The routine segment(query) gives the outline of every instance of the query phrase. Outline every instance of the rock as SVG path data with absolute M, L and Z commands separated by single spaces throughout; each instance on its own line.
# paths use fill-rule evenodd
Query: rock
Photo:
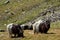
M 15 14 L 11 12 L 11 15 L 13 15 Z
M 14 15 L 14 13 L 13 12 L 9 12 L 8 15 Z
M 5 10 L 5 13 L 9 13 L 9 10 Z
M 10 1 L 8 0 L 3 3 L 6 4 L 10 3 Z

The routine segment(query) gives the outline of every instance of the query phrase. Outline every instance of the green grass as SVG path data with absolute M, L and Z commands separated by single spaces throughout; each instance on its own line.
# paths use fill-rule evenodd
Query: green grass
M 3 28 L 6 26 L 3 24 L 13 23 L 11 22 L 16 23 L 22 23 L 20 24 L 25 23 L 31 20 L 32 20 L 37 16 L 43 11 L 45 11 L 43 10 L 49 8 L 47 7 L 55 6 L 59 6 L 60 5 L 60 1 L 58 0 L 20 0 L 22 1 L 19 0 L 19 3 L 18 0 L 9 0 L 11 1 L 7 4 L 5 4 L 3 3 L 7 0 L 1 0 L 0 3 L 0 17 L 1 15 L 0 20 L 0 28 L 4 27 Z M 9 10 L 9 12 L 7 13 L 5 13 L 5 10 Z M 12 12 L 14 15 L 11 15 Z M 38 7 L 39 5 L 41 7 Z M 38 6 L 36 6 L 37 4 Z M 34 8 L 34 9 L 33 10 L 33 8 Z M 23 11 L 22 12 L 22 10 L 23 10 Z M 24 14 L 24 12 L 25 12 L 25 13 Z M 9 13 L 10 13 L 10 14 L 9 15 Z
M 54 28 L 58 28 L 59 30 L 60 26 L 60 21 L 55 22 L 51 23 L 51 27 Z

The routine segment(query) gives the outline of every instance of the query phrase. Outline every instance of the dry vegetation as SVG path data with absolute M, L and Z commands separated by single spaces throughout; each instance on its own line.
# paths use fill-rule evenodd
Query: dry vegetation
M 24 36 L 26 37 L 22 38 L 18 37 L 20 38 L 11 38 L 9 37 L 7 32 L 0 32 L 0 40 L 60 40 L 60 21 L 57 21 L 57 22 L 51 23 L 51 27 L 48 32 L 47 34 L 43 34 L 39 33 L 37 34 L 33 34 L 33 31 L 31 30 L 24 30 Z M 58 26 L 57 24 L 58 23 Z
M 8 37 L 7 33 L 8 34 L 7 32 L 0 32 L 0 40 L 60 40 L 60 29 L 50 29 L 48 33 L 49 34 L 39 34 L 41 33 L 37 34 L 32 34 L 31 32 L 33 31 L 27 30 L 24 31 L 24 36 L 26 37 L 22 38 L 12 38 Z

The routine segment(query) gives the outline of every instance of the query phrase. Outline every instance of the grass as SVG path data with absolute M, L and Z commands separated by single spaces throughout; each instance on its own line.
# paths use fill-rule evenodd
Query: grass
M 55 22 L 51 23 L 51 27 L 54 28 L 55 28 L 59 29 L 60 27 L 60 21 Z
M 6 31 L 6 25 L 10 23 L 21 23 L 22 24 L 34 19 L 34 18 L 40 14 L 40 13 L 46 9 L 48 9 L 50 7 L 56 6 L 60 6 L 60 1 L 58 0 L 18 0 L 20 1 L 16 0 L 10 0 L 10 3 L 6 4 L 3 3 L 7 0 L 1 0 L 0 3 L 0 29 L 5 29 Z M 25 37 L 23 38 L 12 38 L 8 37 L 7 33 L 8 34 L 7 32 L 0 32 L 0 40 L 60 40 L 60 21 L 55 22 L 51 23 L 51 27 L 49 31 L 47 32 L 50 34 L 40 34 L 42 33 L 36 34 L 35 35 L 30 33 L 34 31 L 26 30 L 24 32 Z M 8 10 L 10 12 L 7 13 L 4 11 Z M 11 14 L 12 12 L 13 14 L 14 15 Z M 59 11 L 58 9 L 57 11 Z M 49 14 L 48 13 L 48 15 L 49 15 Z
M 48 34 L 40 34 L 42 33 L 36 34 L 30 34 L 34 31 L 29 30 L 25 30 L 24 32 L 24 36 L 26 37 L 23 38 L 12 38 L 8 37 L 7 33 L 8 34 L 7 32 L 0 32 L 0 40 L 60 40 L 60 29 L 50 29 L 48 32 Z
M 43 34 L 39 33 L 37 34 L 33 34 L 33 30 L 24 30 L 24 36 L 26 37 L 22 38 L 18 37 L 20 38 L 10 38 L 7 32 L 8 31 L 2 32 L 0 32 L 0 40 L 60 40 L 60 21 L 55 22 L 51 23 L 51 26 L 48 32 L 48 34 Z M 6 29 L 5 28 L 5 30 L 6 30 Z

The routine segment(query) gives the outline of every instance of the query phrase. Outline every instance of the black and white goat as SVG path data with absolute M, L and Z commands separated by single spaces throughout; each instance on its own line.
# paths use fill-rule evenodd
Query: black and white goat
M 11 38 L 14 34 L 14 37 L 23 37 L 23 31 L 19 24 L 16 24 L 12 23 L 7 25 L 7 30 L 9 34 L 9 35 Z

